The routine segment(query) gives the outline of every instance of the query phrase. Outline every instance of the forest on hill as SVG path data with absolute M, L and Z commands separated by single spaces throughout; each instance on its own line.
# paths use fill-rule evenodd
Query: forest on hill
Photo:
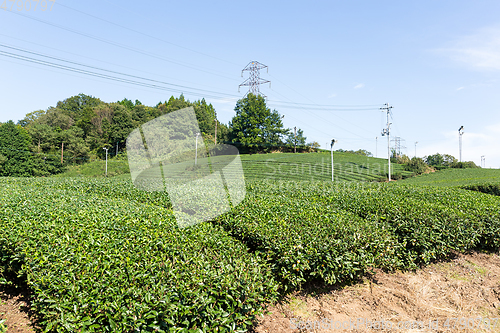
M 103 148 L 107 148 L 111 156 L 124 153 L 126 149 L 126 140 L 129 134 L 140 125 L 165 114 L 188 107 L 193 107 L 202 136 L 207 145 L 214 144 L 216 136 L 218 143 L 230 143 L 235 145 L 243 152 L 266 152 L 277 149 L 284 151 L 294 149 L 304 150 L 319 146 L 311 143 L 308 148 L 301 129 L 294 133 L 291 129 L 285 129 L 278 112 L 267 107 L 263 97 L 250 94 L 238 101 L 235 108 L 236 114 L 227 126 L 217 120 L 215 108 L 203 99 L 192 102 L 186 99 L 181 95 L 159 103 L 155 106 L 147 106 L 136 100 L 123 99 L 117 102 L 107 103 L 96 97 L 80 94 L 58 102 L 55 107 L 31 112 L 16 123 L 10 121 L 0 125 L 0 176 L 44 176 L 61 172 L 66 165 L 80 164 L 92 160 L 104 158 L 105 152 Z

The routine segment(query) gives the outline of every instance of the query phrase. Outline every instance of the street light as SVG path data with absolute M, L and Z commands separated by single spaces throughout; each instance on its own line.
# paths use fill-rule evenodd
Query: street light
M 331 170 L 332 183 L 334 180 L 334 174 L 333 157 L 333 147 L 336 142 L 338 142 L 337 140 L 333 139 L 331 141 L 331 168 L 332 172 Z
M 197 165 L 197 157 L 198 141 L 198 136 L 200 135 L 199 131 L 197 134 L 196 132 L 196 148 L 195 161 L 195 165 Z
M 464 126 L 461 126 L 458 131 L 459 131 L 459 157 L 461 163 L 462 161 L 462 136 L 464 132 Z
M 103 148 L 106 152 L 106 163 L 105 172 L 107 178 L 107 164 L 108 152 L 108 148 Z
M 416 152 L 416 148 L 418 143 L 418 142 L 419 141 L 415 142 L 415 159 L 417 156 Z

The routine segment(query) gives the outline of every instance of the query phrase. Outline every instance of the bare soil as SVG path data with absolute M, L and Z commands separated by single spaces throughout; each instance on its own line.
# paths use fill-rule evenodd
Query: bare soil
M 500 254 L 474 253 L 466 255 L 457 254 L 451 260 L 432 264 L 418 271 L 388 273 L 378 270 L 358 284 L 346 287 L 307 286 L 304 290 L 291 294 L 280 304 L 268 306 L 269 314 L 259 318 L 258 324 L 255 328 L 255 333 L 282 332 L 500 332 Z
M 253 333 L 290 332 L 495 332 L 500 333 L 500 253 L 481 253 L 475 252 L 467 255 L 457 254 L 452 260 L 432 264 L 418 271 L 388 273 L 378 270 L 357 284 L 341 288 L 337 286 L 311 285 L 286 297 L 280 304 L 269 305 L 268 314 L 259 318 Z M 36 318 L 29 308 L 29 293 L 15 289 L 0 289 L 0 320 L 5 319 L 9 332 L 22 333 L 36 331 Z M 488 331 L 484 318 L 491 319 Z
M 0 286 L 0 321 L 5 319 L 6 321 L 3 325 L 7 327 L 7 333 L 21 333 L 36 332 L 36 323 L 35 315 L 30 308 L 30 296 L 28 291 L 17 288 L 11 288 Z

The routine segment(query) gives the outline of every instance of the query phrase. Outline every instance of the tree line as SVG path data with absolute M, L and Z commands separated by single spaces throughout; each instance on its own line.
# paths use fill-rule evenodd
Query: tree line
M 162 115 L 187 107 L 193 107 L 197 118 L 202 136 L 207 144 L 213 144 L 217 127 L 217 143 L 228 143 L 237 146 L 241 153 L 252 153 L 276 151 L 309 151 L 319 147 L 317 143 L 306 144 L 306 138 L 300 128 L 297 132 L 283 127 L 282 117 L 277 111 L 268 108 L 263 97 L 250 94 L 236 102 L 235 110 L 236 114 L 227 125 L 219 122 L 216 117 L 216 109 L 203 99 L 191 102 L 182 95 L 176 98 L 172 96 L 168 101 L 160 102 L 155 106 L 147 106 L 136 100 L 123 99 L 117 102 L 107 103 L 96 97 L 80 94 L 58 102 L 55 107 L 29 113 L 15 124 L 12 120 L 0 125 L 0 176 L 44 176 L 62 172 L 67 165 L 84 163 L 90 160 L 104 158 L 104 148 L 108 148 L 112 156 L 126 153 L 126 139 L 133 130 L 143 124 Z

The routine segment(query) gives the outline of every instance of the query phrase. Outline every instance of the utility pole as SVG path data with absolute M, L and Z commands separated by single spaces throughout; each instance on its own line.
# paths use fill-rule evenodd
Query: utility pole
M 415 142 L 415 159 L 417 156 L 416 149 L 418 142 Z
M 294 153 L 296 153 L 296 127 L 294 127 Z
M 376 159 L 378 156 L 378 137 L 376 137 Z
M 103 148 L 106 152 L 106 161 L 105 174 L 107 178 L 107 168 L 108 170 L 107 166 L 108 152 L 108 148 Z
M 241 75 L 243 78 L 243 71 L 250 71 L 250 77 L 238 86 L 238 91 L 241 86 L 249 86 L 249 91 L 245 94 L 245 98 L 249 93 L 251 93 L 256 96 L 262 95 L 266 100 L 268 96 L 261 94 L 259 89 L 259 85 L 266 83 L 270 83 L 270 80 L 265 80 L 260 78 L 260 69 L 266 68 L 268 72 L 268 66 L 262 64 L 256 61 L 251 61 L 242 71 Z
M 332 183 L 334 180 L 334 173 L 333 156 L 333 148 L 334 144 L 338 141 L 334 139 L 332 139 L 331 142 L 331 175 Z
M 382 136 L 387 136 L 388 140 L 388 180 L 390 183 L 391 179 L 391 171 L 390 150 L 390 128 L 391 122 L 390 124 L 389 119 L 391 112 L 392 107 L 391 105 L 390 107 L 388 103 L 385 103 L 383 107 L 379 108 L 382 110 L 386 112 L 387 112 L 387 121 L 386 128 L 382 130 Z
M 217 115 L 215 110 L 215 136 L 214 143 L 216 146 L 217 142 L 217 125 L 218 121 L 217 120 Z
M 195 165 L 197 165 L 197 157 L 198 141 L 198 136 L 200 135 L 199 131 L 197 134 L 196 132 L 196 146 L 195 161 Z
M 481 156 L 481 167 L 485 168 L 486 167 L 486 164 L 485 164 L 485 156 L 484 155 L 483 156 Z M 484 167 L 483 167 L 483 164 L 484 164 Z
M 459 161 L 462 162 L 462 136 L 464 132 L 464 128 L 465 127 L 461 126 L 458 131 L 459 131 Z
M 63 155 L 64 145 L 64 141 L 62 141 L 61 154 L 61 164 L 63 164 Z

